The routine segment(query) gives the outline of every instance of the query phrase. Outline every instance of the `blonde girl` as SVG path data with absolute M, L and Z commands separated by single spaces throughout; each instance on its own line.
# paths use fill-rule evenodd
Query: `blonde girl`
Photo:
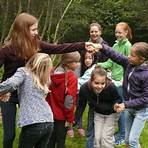
M 0 84 L 0 93 L 1 95 L 8 92 L 12 92 L 17 89 L 18 91 L 18 95 L 20 108 L 18 120 L 18 126 L 22 128 L 20 135 L 19 142 L 19 148 L 37 148 L 35 147 L 42 148 L 46 148 L 49 138 L 51 135 L 53 128 L 53 115 L 50 107 L 46 101 L 45 99 L 47 94 L 49 91 L 48 87 L 49 81 L 49 74 L 52 67 L 52 63 L 50 58 L 48 54 L 40 53 L 35 53 L 37 54 L 33 55 L 27 63 L 25 67 L 18 68 L 14 75 L 5 81 Z

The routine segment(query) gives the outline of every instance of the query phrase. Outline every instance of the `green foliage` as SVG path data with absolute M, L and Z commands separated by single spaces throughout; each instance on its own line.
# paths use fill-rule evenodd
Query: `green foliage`
M 84 148 L 86 144 L 86 137 L 80 137 L 77 133 L 77 128 L 73 129 L 75 130 L 75 136 L 76 137 L 72 138 L 67 137 L 66 142 L 66 147 L 69 148 Z M 144 128 L 142 133 L 140 139 L 141 148 L 147 148 L 148 146 L 148 139 L 147 141 L 148 133 L 148 121 L 147 121 Z M 87 116 L 88 108 L 87 108 L 84 113 L 83 118 L 83 125 L 86 130 L 87 122 Z M 14 144 L 14 148 L 17 148 L 19 135 L 20 129 L 17 129 L 16 139 Z M 2 125 L 0 123 L 0 137 L 2 137 Z M 114 148 L 124 148 L 125 146 L 123 145 L 121 146 L 117 146 Z M 2 147 L 2 138 L 0 140 L 0 147 Z
M 1 80 L 4 72 L 4 68 L 3 65 L 0 69 L 0 80 Z

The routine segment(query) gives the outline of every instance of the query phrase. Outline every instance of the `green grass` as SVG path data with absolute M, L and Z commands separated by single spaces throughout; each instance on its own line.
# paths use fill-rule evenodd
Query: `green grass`
M 75 127 L 74 131 L 75 129 L 75 136 L 76 137 L 72 138 L 67 137 L 66 142 L 66 148 L 85 148 L 86 141 L 86 137 L 81 137 L 77 134 L 77 130 Z M 148 121 L 147 121 L 144 128 L 140 138 L 141 148 L 148 148 Z M 14 148 L 17 148 L 18 142 L 18 137 L 20 130 L 21 129 L 17 129 L 17 134 L 14 144 Z M 2 148 L 2 124 L 0 123 L 0 148 Z M 87 109 L 84 114 L 84 120 L 83 118 L 84 127 L 86 127 L 87 119 Z M 122 145 L 124 146 L 118 146 L 114 148 L 123 148 L 126 146 Z

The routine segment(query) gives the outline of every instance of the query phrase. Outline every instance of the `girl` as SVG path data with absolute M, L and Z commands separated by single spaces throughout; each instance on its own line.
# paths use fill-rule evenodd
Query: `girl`
M 23 128 L 22 129 L 20 135 L 19 144 L 18 148 L 46 148 L 49 138 L 51 135 L 53 128 L 53 115 L 50 107 L 46 101 L 45 99 L 48 92 L 49 92 L 48 88 L 49 80 L 49 75 L 52 65 L 51 59 L 50 59 L 49 55 L 42 53 L 38 53 L 34 55 L 33 55 L 27 63 L 25 67 L 18 68 L 16 72 L 13 76 L 9 78 L 5 81 L 0 84 L 0 95 L 5 94 L 3 93 L 11 92 L 17 89 L 18 89 L 18 95 L 20 107 L 18 123 L 18 126 Z
M 90 25 L 90 29 L 89 34 L 90 32 L 90 37 L 89 41 L 91 41 L 93 43 L 102 43 L 106 44 L 106 43 L 102 38 L 101 36 L 102 32 L 101 25 L 96 22 L 95 22 L 91 24 Z M 93 124 L 93 119 L 94 117 L 93 112 L 90 107 L 88 113 L 87 133 L 87 140 L 86 147 L 89 148 L 93 148 L 94 135 Z M 85 67 L 85 65 L 83 61 L 84 61 L 84 57 L 81 57 L 82 61 L 81 60 L 82 64 L 81 71 L 81 76 L 78 80 L 78 91 L 80 88 L 80 86 L 90 79 L 90 75 L 95 66 L 96 65 L 91 65 L 93 66 L 89 67 L 90 68 Z M 103 55 L 99 52 L 97 52 L 94 56 L 93 64 L 97 61 L 102 62 L 106 61 L 109 58 L 104 55 L 102 56 Z M 82 128 L 79 130 L 82 131 L 82 136 L 83 134 L 83 130 L 81 130 Z M 79 120 L 81 121 L 82 116 L 81 118 L 77 120 L 79 121 Z M 78 110 L 77 112 L 79 112 Z
M 106 45 L 102 44 L 102 50 L 99 50 L 102 52 L 107 55 L 113 60 L 119 64 L 123 65 L 124 70 L 123 89 L 125 101 L 123 103 L 115 105 L 115 109 L 119 112 L 123 111 L 125 108 L 125 137 L 126 147 L 129 148 L 138 148 L 139 143 L 139 139 L 141 132 L 148 117 L 148 61 L 147 63 L 148 57 L 148 44 L 144 42 L 138 42 L 133 45 L 131 49 L 131 52 L 128 58 L 112 50 L 111 48 Z
M 113 148 L 113 137 L 115 129 L 115 125 L 118 119 L 118 115 L 113 109 L 113 107 L 116 102 L 120 102 L 120 97 L 117 91 L 115 86 L 111 81 L 107 79 L 107 74 L 105 70 L 98 66 L 92 71 L 92 72 L 90 80 L 82 85 L 80 89 L 79 96 L 79 115 L 81 116 L 85 107 L 87 102 L 88 102 L 89 107 L 91 108 L 94 114 L 94 120 L 93 118 L 94 124 L 94 143 L 93 147 L 96 148 L 104 147 L 109 148 Z
M 49 142 L 48 147 L 53 148 L 65 148 L 65 140 L 66 138 L 67 126 L 73 127 L 74 117 L 74 109 L 76 101 L 77 89 L 77 78 L 74 73 L 74 71 L 78 66 L 80 58 L 80 56 L 79 52 L 70 52 L 72 53 L 63 54 L 62 57 L 61 61 L 59 66 L 55 68 L 51 74 L 51 84 L 49 87 L 49 88 L 51 91 L 51 93 L 47 96 L 47 100 L 52 109 L 54 116 L 54 130 Z
M 81 65 L 76 69 L 77 71 L 75 71 L 77 76 L 83 75 L 85 70 L 89 68 L 93 65 L 94 61 L 94 55 L 86 51 L 83 51 L 81 55 Z M 78 130 L 78 134 L 81 136 L 85 136 L 85 131 L 82 127 L 82 118 L 83 117 L 79 118 L 79 122 L 77 118 L 78 111 L 76 107 L 75 116 L 75 125 L 77 125 Z M 67 132 L 67 135 L 70 137 L 74 137 L 74 132 L 73 128 L 69 128 Z M 77 95 L 77 104 L 79 99 L 79 98 Z M 80 72 L 78 72 L 79 69 Z M 79 88 L 79 85 L 78 86 Z
M 0 66 L 4 64 L 4 74 L 2 80 L 3 81 L 10 77 L 16 72 L 17 68 L 18 68 L 25 65 L 25 64 L 31 56 L 38 52 L 46 53 L 50 54 L 71 52 L 77 50 L 82 50 L 86 47 L 86 48 L 90 46 L 84 46 L 86 45 L 90 45 L 93 43 L 68 43 L 56 45 L 47 43 L 39 40 L 38 37 L 38 19 L 33 16 L 27 13 L 20 13 L 15 19 L 13 25 L 12 31 L 10 36 L 10 40 L 6 43 L 6 45 L 1 48 L 0 49 Z M 12 148 L 13 146 L 13 142 L 15 138 L 15 124 L 16 110 L 16 106 L 18 103 L 17 97 L 17 93 L 13 92 L 9 101 L 5 103 L 5 102 L 1 103 L 2 120 L 3 126 L 4 131 L 2 132 L 4 133 L 3 146 L 5 148 Z
M 124 22 L 121 22 L 117 24 L 115 30 L 115 35 L 117 39 L 116 43 L 113 45 L 113 49 L 118 52 L 122 54 L 123 55 L 128 56 L 130 53 L 131 44 L 130 41 L 132 38 L 131 30 L 128 24 Z M 122 88 L 123 72 L 124 74 L 122 66 L 114 62 L 110 59 L 103 63 L 97 63 L 102 67 L 110 71 L 111 73 L 111 78 L 117 87 L 117 89 L 123 101 L 123 96 L 122 92 L 123 92 Z M 120 115 L 120 117 L 118 123 L 118 130 L 115 134 L 115 144 L 118 145 L 123 144 L 125 141 L 125 120 L 124 113 L 123 111 Z

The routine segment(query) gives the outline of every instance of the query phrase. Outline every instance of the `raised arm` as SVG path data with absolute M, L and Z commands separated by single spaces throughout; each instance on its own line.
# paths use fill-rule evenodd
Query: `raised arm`
M 25 76 L 25 72 L 21 69 L 23 68 L 19 68 L 13 76 L 9 78 L 5 81 L 1 83 L 0 84 L 0 95 L 2 95 L 6 93 L 11 92 L 17 89 L 19 85 L 23 82 Z
M 58 45 L 49 43 L 42 41 L 39 42 L 41 51 L 42 52 L 50 54 L 61 54 L 71 52 L 85 50 L 85 49 L 89 51 L 89 50 L 93 50 L 94 49 L 93 44 L 94 43 L 88 42 L 82 42 L 70 43 L 56 44 Z

